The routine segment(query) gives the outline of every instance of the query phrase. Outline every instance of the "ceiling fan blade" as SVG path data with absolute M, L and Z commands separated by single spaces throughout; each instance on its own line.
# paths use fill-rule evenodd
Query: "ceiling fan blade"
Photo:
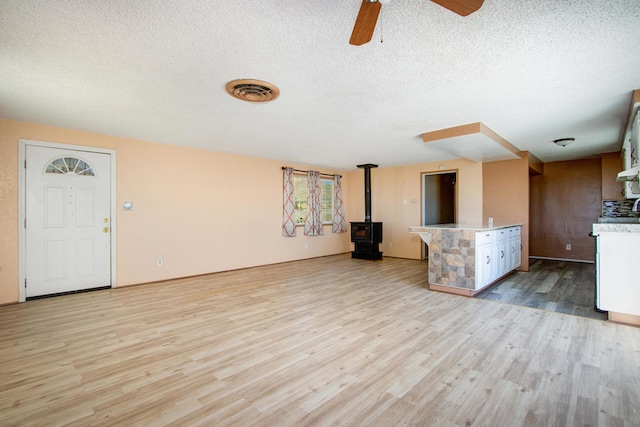
M 473 13 L 479 9 L 482 5 L 484 0 L 430 0 L 433 2 L 459 15 L 463 16 L 467 16 Z
M 366 0 L 363 0 L 361 7 L 359 11 L 349 43 L 358 46 L 367 43 L 372 39 L 378 17 L 381 9 L 381 5 L 378 1 L 374 2 L 370 2 Z

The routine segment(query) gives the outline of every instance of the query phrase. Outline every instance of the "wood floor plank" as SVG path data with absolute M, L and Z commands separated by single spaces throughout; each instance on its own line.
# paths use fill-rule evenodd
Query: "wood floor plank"
M 175 425 L 316 426 L 316 425 L 640 425 L 640 328 L 516 305 L 501 300 L 510 294 L 541 303 L 562 305 L 576 313 L 580 304 L 589 304 L 572 281 L 587 282 L 589 272 L 571 264 L 540 264 L 533 269 L 528 282 L 521 274 L 509 276 L 509 288 L 497 289 L 491 297 L 500 300 L 469 298 L 426 290 L 427 267 L 423 261 L 384 258 L 382 261 L 352 260 L 348 254 L 183 279 L 30 301 L 27 303 L 0 307 L 0 425 Z M 535 286 L 542 285 L 545 292 L 535 296 Z M 540 295 L 550 296 L 557 301 L 542 302 Z
M 594 264 L 534 259 L 530 264 L 530 272 L 516 272 L 476 296 L 478 298 L 505 302 L 586 317 L 603 320 L 607 319 L 607 314 L 594 310 L 595 292 Z

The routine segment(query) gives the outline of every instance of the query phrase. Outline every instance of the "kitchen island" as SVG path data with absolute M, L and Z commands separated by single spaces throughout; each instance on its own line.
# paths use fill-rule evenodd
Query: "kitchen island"
M 409 227 L 409 232 L 419 234 L 421 238 L 428 246 L 428 289 L 468 296 L 473 296 L 516 269 L 521 265 L 521 224 L 496 225 L 482 224 L 462 224 L 441 224 Z

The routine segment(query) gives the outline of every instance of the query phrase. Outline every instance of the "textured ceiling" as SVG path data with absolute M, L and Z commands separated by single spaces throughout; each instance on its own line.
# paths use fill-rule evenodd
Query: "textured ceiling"
M 129 1 L 1 0 L 0 5 L 0 117 L 115 135 L 349 170 L 362 163 L 378 163 L 381 167 L 440 160 L 458 157 L 441 144 L 422 143 L 422 133 L 481 121 L 520 150 L 527 150 L 545 162 L 588 157 L 618 149 L 632 90 L 640 87 L 640 5 L 637 0 L 533 1 L 487 0 L 478 12 L 463 18 L 427 0 L 396 0 L 383 7 L 373 42 L 356 48 L 348 43 L 361 0 L 292 1 L 288 0 L 181 0 Z M 248 103 L 230 97 L 224 89 L 227 82 L 241 77 L 271 82 L 280 89 L 280 96 L 271 103 Z M 575 143 L 564 148 L 553 145 L 553 139 L 575 136 Z

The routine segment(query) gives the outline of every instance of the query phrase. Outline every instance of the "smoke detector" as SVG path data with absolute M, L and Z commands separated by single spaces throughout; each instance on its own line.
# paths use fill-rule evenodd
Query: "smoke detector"
M 268 102 L 277 98 L 279 94 L 279 89 L 272 84 L 264 81 L 252 79 L 240 79 L 231 81 L 226 84 L 226 89 L 229 94 L 234 97 L 241 100 L 251 102 Z

